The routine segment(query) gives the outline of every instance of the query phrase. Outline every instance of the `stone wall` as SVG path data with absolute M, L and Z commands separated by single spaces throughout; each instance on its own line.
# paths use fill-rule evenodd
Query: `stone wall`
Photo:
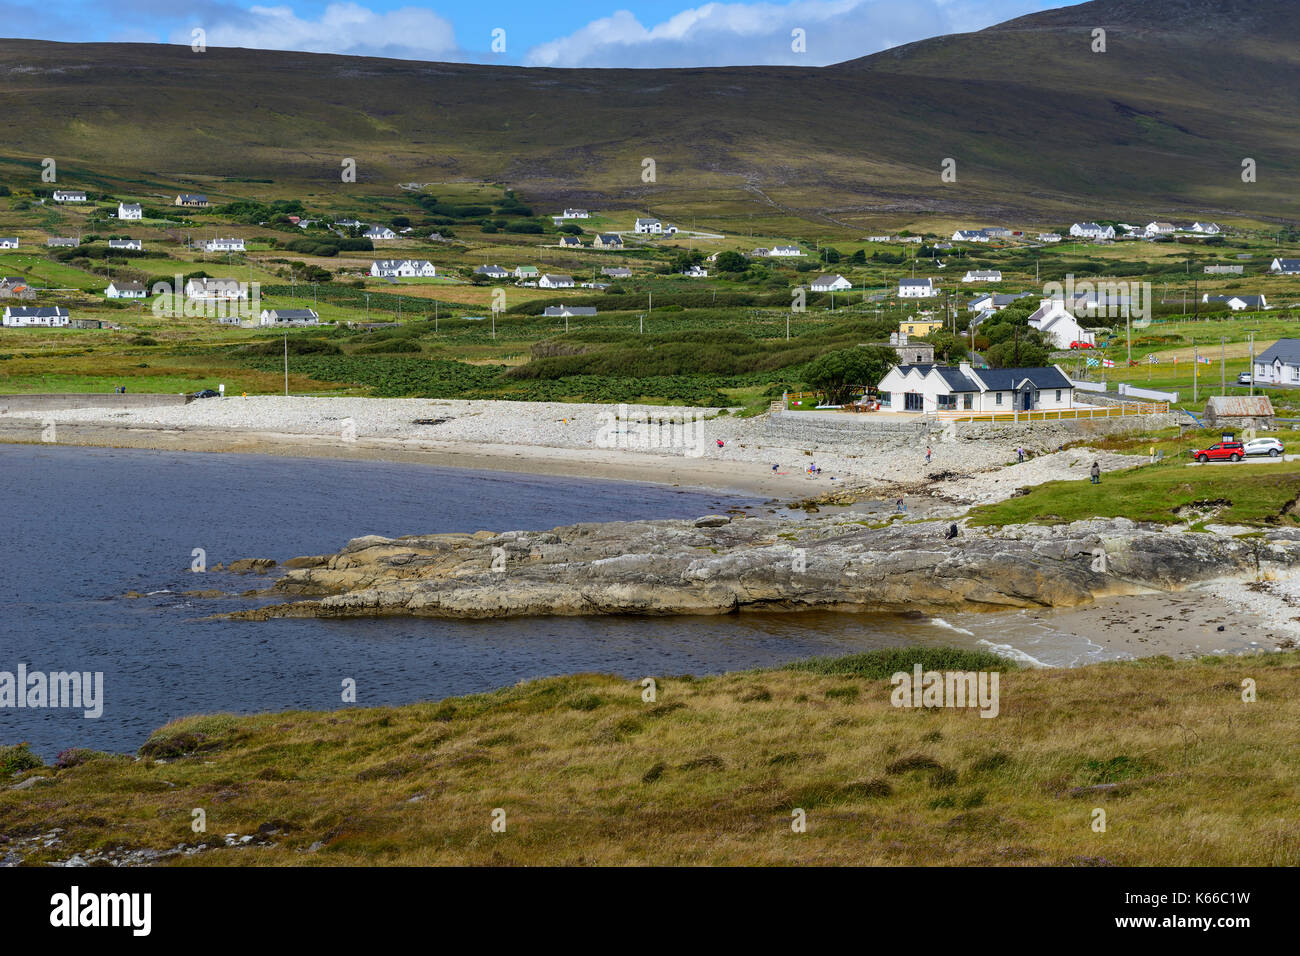
M 774 443 L 796 447 L 812 444 L 824 449 L 857 447 L 864 443 L 949 440 L 1009 442 L 1022 445 L 1032 451 L 1043 451 L 1098 435 L 1139 433 L 1173 427 L 1177 423 L 1175 414 L 1138 415 L 1110 418 L 1024 422 L 943 422 L 933 418 L 893 419 L 886 415 L 845 415 L 843 420 L 805 417 L 800 413 L 769 415 L 762 427 L 762 436 Z

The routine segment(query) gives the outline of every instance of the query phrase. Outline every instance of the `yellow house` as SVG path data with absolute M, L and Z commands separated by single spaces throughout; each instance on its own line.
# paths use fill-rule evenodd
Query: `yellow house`
M 898 334 L 919 337 L 927 335 L 934 331 L 943 328 L 944 322 L 940 319 L 914 319 L 900 322 Z

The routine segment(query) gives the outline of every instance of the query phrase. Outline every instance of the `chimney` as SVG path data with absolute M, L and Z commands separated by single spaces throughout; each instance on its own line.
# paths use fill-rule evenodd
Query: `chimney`
M 971 365 L 969 361 L 960 361 L 958 366 L 961 373 L 965 375 L 969 375 L 972 369 Z

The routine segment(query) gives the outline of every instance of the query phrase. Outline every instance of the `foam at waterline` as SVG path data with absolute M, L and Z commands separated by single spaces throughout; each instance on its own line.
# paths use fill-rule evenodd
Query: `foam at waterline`
M 987 646 L 993 652 L 999 655 L 1033 667 L 1047 668 L 1051 666 L 1016 648 L 1007 644 L 996 643 L 980 637 L 976 643 Z
M 936 617 L 929 620 L 930 625 L 950 630 L 969 636 L 974 636 L 974 632 L 964 628 L 956 626 L 942 618 Z

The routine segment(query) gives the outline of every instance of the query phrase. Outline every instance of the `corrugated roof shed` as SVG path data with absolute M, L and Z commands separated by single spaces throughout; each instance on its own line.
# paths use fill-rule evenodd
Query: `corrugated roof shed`
M 1214 418 L 1249 417 L 1273 417 L 1274 411 L 1268 396 L 1214 396 L 1209 398 L 1206 408 L 1206 416 Z

